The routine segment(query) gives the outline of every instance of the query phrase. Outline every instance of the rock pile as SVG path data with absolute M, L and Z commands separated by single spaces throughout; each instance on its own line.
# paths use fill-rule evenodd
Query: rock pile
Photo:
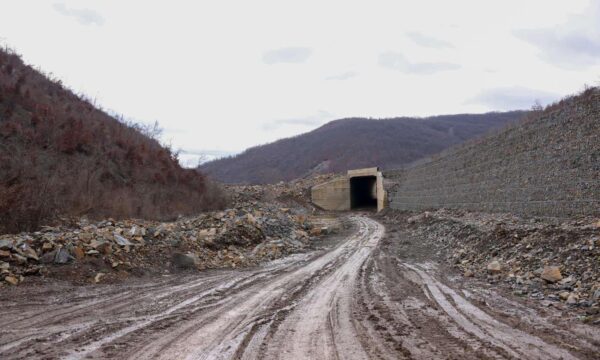
M 468 277 L 474 276 L 496 284 L 507 286 L 517 295 L 543 301 L 543 305 L 566 309 L 579 309 L 583 320 L 595 322 L 600 320 L 600 224 L 597 219 L 586 217 L 575 219 L 539 218 L 528 219 L 506 214 L 489 214 L 459 211 L 439 210 L 411 216 L 406 219 L 407 231 L 418 238 L 425 239 L 438 255 L 455 266 Z
M 72 224 L 53 227 L 47 226 L 36 232 L 11 235 L 0 235 L 0 284 L 16 285 L 33 275 L 48 275 L 78 282 L 92 281 L 97 282 L 133 273 L 156 273 L 178 269 L 198 269 L 249 266 L 306 249 L 322 231 L 313 225 L 311 213 L 312 209 L 300 205 L 310 184 L 309 180 L 302 182 L 262 186 L 235 186 L 228 189 L 232 196 L 232 208 L 223 211 L 206 213 L 165 223 L 139 220 L 116 220 L 110 219 L 96 222 L 85 219 L 75 219 Z

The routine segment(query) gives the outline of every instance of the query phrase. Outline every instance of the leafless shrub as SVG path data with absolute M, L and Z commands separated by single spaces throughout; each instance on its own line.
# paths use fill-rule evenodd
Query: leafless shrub
M 135 217 L 157 219 L 166 219 L 224 206 L 224 198 L 217 187 L 196 171 L 182 168 L 177 161 L 177 153 L 159 143 L 161 130 L 157 123 L 146 125 L 119 120 L 94 106 L 93 101 L 80 94 L 74 94 L 57 81 L 53 81 L 33 68 L 24 65 L 14 52 L 0 50 L 0 232 L 13 232 L 32 229 L 65 215 L 85 215 L 99 217 Z

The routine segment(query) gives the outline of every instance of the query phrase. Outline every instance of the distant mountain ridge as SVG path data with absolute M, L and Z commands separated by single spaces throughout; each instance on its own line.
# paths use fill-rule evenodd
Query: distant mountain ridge
M 451 146 L 519 120 L 528 111 L 511 111 L 480 114 L 465 114 L 436 116 L 424 118 L 414 118 L 404 117 L 378 120 L 362 118 L 349 118 L 332 121 L 310 132 L 293 137 L 279 140 L 272 143 L 251 148 L 235 156 L 220 159 L 203 164 L 198 168 L 204 173 L 219 181 L 230 183 L 268 183 L 290 180 L 306 176 L 312 173 L 341 172 L 354 168 L 377 166 L 388 169 L 402 166 L 441 151 Z

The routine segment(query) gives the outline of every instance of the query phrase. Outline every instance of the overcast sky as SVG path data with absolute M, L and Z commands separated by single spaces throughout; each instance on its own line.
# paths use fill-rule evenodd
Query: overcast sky
M 260 1 L 2 1 L 0 5 L 0 41 L 20 53 L 25 61 L 63 80 L 66 85 L 97 100 L 101 106 L 147 124 L 156 120 L 165 128 L 164 138 L 188 153 L 203 153 L 210 156 L 240 151 L 248 147 L 305 132 L 336 118 L 357 116 L 379 118 L 530 108 L 536 99 L 544 104 L 600 82 L 600 0 L 522 0 L 356 1 L 346 0 Z

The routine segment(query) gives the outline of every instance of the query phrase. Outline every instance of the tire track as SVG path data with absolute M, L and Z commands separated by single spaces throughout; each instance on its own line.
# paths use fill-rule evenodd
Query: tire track
M 395 256 L 381 224 L 364 216 L 349 216 L 345 220 L 352 230 L 329 250 L 293 255 L 254 269 L 217 271 L 195 275 L 187 275 L 131 284 L 79 288 L 57 302 L 55 298 L 43 298 L 47 292 L 41 291 L 24 305 L 0 302 L 11 326 L 0 329 L 0 358 L 137 359 L 141 358 L 176 359 L 425 359 L 447 358 L 488 359 L 496 358 L 572 359 L 577 357 L 557 341 L 549 341 L 557 334 L 563 336 L 565 331 L 551 331 L 551 324 L 542 319 L 529 322 L 546 326 L 544 337 L 513 327 L 498 319 L 506 319 L 490 309 L 482 310 L 469 301 L 468 293 L 486 297 L 486 292 L 473 289 L 465 295 L 445 281 L 434 264 L 409 262 Z M 533 317 L 534 310 L 519 306 L 511 313 Z M 594 339 L 576 343 L 593 353 Z M 510 307 L 511 301 L 499 299 L 494 303 Z

